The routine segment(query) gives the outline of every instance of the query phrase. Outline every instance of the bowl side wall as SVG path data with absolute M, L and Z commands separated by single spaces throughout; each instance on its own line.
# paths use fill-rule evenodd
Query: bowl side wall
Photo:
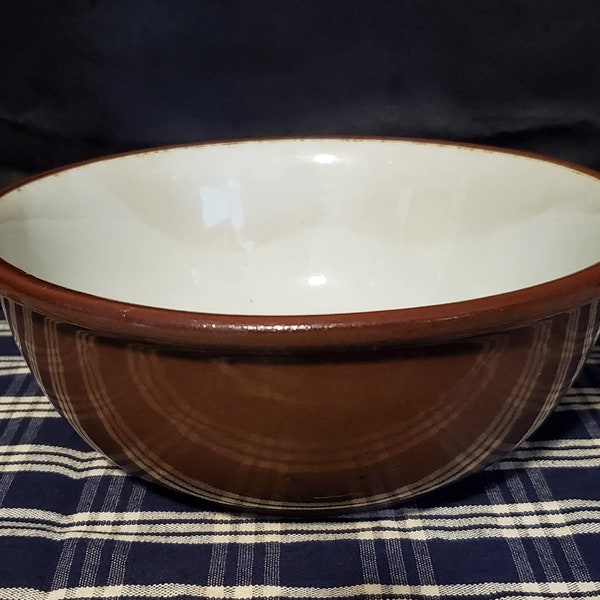
M 80 434 L 129 473 L 151 479 L 169 487 L 229 506 L 254 510 L 305 514 L 341 511 L 387 505 L 423 494 L 461 478 L 506 455 L 539 425 L 571 383 L 599 333 L 600 317 L 597 300 L 515 329 L 439 344 L 327 349 L 303 354 L 282 350 L 278 355 L 242 354 L 205 348 L 182 350 L 165 345 L 118 340 L 37 314 L 8 299 L 3 305 L 16 339 L 43 391 Z

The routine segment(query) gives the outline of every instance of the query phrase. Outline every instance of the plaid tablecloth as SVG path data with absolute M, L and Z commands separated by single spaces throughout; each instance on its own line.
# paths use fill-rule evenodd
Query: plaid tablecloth
M 33 600 L 71 598 L 282 598 L 515 599 L 600 598 L 600 347 L 595 349 L 572 390 L 534 437 L 504 461 L 445 490 L 397 508 L 325 520 L 296 521 L 230 513 L 128 477 L 80 440 L 42 395 L 17 350 L 0 313 L 0 600 Z

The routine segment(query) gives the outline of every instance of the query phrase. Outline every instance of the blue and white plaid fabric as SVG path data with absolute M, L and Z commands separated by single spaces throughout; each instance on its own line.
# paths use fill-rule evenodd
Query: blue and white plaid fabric
M 600 598 L 600 347 L 595 349 L 572 390 L 534 437 L 504 461 L 445 490 L 396 509 L 317 521 L 294 521 L 230 513 L 128 477 L 81 441 L 42 395 L 14 345 L 7 326 L 0 313 L 0 599 L 12 600 L 202 598 L 268 598 L 297 599 L 346 598 L 385 599 L 517 599 Z

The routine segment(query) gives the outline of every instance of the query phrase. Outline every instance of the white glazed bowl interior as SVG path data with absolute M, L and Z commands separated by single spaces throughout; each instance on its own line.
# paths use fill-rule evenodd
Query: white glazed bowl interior
M 163 308 L 223 314 L 284 315 L 343 313 L 416 307 L 472 299 L 520 289 L 563 277 L 600 261 L 600 180 L 576 169 L 525 156 L 446 144 L 385 140 L 270 140 L 183 147 L 123 156 L 70 168 L 20 187 L 0 199 L 0 258 L 30 274 L 64 287 L 115 300 Z

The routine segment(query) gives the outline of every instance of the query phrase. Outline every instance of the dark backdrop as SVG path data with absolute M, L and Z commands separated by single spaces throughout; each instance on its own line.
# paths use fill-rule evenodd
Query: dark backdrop
M 0 0 L 0 166 L 10 170 L 37 171 L 77 160 L 134 148 L 202 140 L 255 136 L 327 134 L 377 134 L 466 140 L 516 148 L 526 148 L 600 168 L 600 2 L 596 0 L 430 0 L 394 1 L 317 0 L 237 1 L 141 0 Z

